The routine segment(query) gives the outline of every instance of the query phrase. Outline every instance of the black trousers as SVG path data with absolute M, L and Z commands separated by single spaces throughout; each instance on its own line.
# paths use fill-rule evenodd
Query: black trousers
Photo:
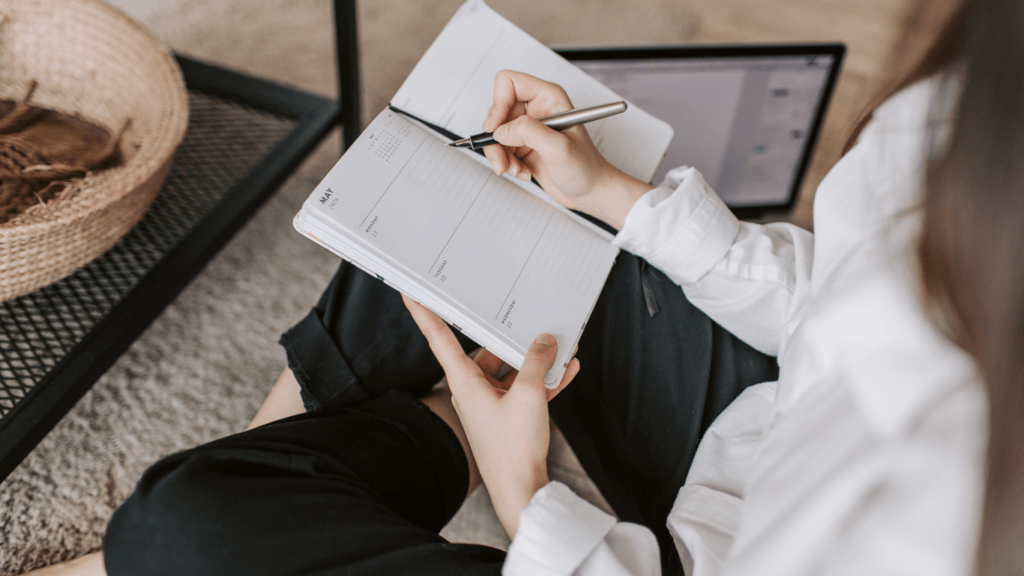
M 396 292 L 344 262 L 314 310 L 281 339 L 309 412 L 167 457 L 150 468 L 111 521 L 103 544 L 109 575 L 302 574 L 499 574 L 505 553 L 488 547 L 449 543 L 437 534 L 465 499 L 468 485 L 468 464 L 453 430 L 416 400 L 442 376 L 441 370 Z M 712 421 L 746 386 L 778 377 L 776 361 L 749 348 L 691 305 L 677 286 L 637 257 L 622 252 L 616 262 L 579 346 L 580 374 L 549 406 L 551 414 L 588 472 L 621 519 L 646 525 L 657 535 L 665 575 L 683 573 L 665 522 L 701 437 Z M 465 350 L 477 345 L 460 335 Z

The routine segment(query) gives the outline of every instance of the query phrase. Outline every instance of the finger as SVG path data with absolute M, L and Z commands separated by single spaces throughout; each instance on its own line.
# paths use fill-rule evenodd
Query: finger
M 527 115 L 527 103 L 520 100 L 514 104 L 511 110 L 506 118 L 502 119 L 502 121 L 498 123 L 499 125 L 523 115 Z
M 483 373 L 482 375 L 485 381 L 497 392 L 502 393 L 506 392 L 509 386 L 505 383 L 503 378 L 499 378 L 494 375 Z M 482 367 L 480 372 L 483 372 Z M 502 372 L 498 371 L 500 375 Z
M 492 385 L 496 388 L 495 389 L 502 393 L 506 393 L 510 388 L 514 380 L 514 375 L 505 375 L 504 377 L 493 381 Z
M 539 391 L 545 390 L 544 377 L 554 364 L 557 354 L 557 342 L 553 335 L 547 334 L 541 334 L 531 345 L 527 352 L 521 369 L 513 385 L 513 389 L 520 389 L 524 386 Z
M 504 385 L 506 389 L 511 386 L 512 383 L 518 375 L 519 371 L 511 368 L 504 374 L 500 378 L 500 382 Z
M 495 107 L 493 104 L 488 110 L 483 125 L 483 131 L 490 132 L 498 126 L 504 123 L 527 113 L 527 103 L 523 101 L 517 101 L 512 106 L 507 115 L 503 117 L 499 117 L 499 112 L 495 112 Z
M 494 124 L 491 131 L 504 121 L 511 118 L 510 114 L 517 102 L 528 102 L 529 115 L 538 118 L 572 109 L 572 104 L 562 87 L 521 72 L 503 70 L 496 73 L 494 87 L 494 109 L 489 119 L 494 116 L 500 121 Z
M 525 148 L 522 148 L 530 151 L 526 154 L 519 157 L 520 162 L 528 169 L 531 177 L 538 177 L 540 169 L 540 156 L 536 151 Z
M 484 148 L 484 153 L 498 176 L 508 172 L 517 177 L 524 178 L 520 175 L 522 164 L 514 161 L 515 150 L 506 148 L 502 146 L 488 146 Z M 492 119 L 493 105 L 488 112 L 488 118 L 484 124 L 484 131 L 491 131 L 499 125 L 526 114 L 526 102 L 516 102 L 508 118 L 497 119 L 495 115 Z M 530 176 L 526 176 L 527 181 Z
M 534 168 L 523 158 L 525 158 L 533 153 L 535 159 L 537 155 L 535 151 L 527 147 L 523 146 L 512 149 L 513 155 L 518 161 L 520 165 L 517 175 L 519 178 L 527 181 L 536 175 Z
M 549 401 L 559 394 L 576 376 L 579 372 L 580 368 L 580 364 L 579 360 L 574 358 L 569 363 L 558 386 L 553 389 L 548 389 L 546 392 L 546 399 Z
M 508 170 L 510 164 L 509 153 L 507 148 L 503 146 L 487 146 L 483 148 L 485 156 L 489 161 L 496 174 L 500 176 Z
M 531 174 L 531 170 L 518 158 L 513 155 L 510 159 L 510 166 L 508 170 L 508 173 L 522 180 L 529 181 Z
M 550 128 L 531 116 L 521 116 L 516 119 L 500 126 L 494 131 L 494 137 L 501 145 L 513 147 L 525 146 L 536 151 L 545 159 L 557 163 L 563 161 L 569 154 L 571 142 L 567 135 Z
M 491 132 L 498 126 L 506 121 L 513 108 L 520 100 L 514 90 L 508 90 L 503 76 L 511 71 L 505 70 L 501 70 L 495 75 L 493 95 L 492 93 L 493 104 L 488 110 L 483 126 L 484 130 Z
M 474 360 L 481 368 L 485 373 L 495 378 L 504 363 L 503 361 L 488 350 L 482 347 L 474 358 Z
M 475 364 L 464 352 L 454 334 L 441 318 L 419 303 L 403 294 L 403 300 L 414 320 L 426 339 L 432 351 L 446 373 L 450 374 L 468 370 L 478 369 Z M 449 386 L 454 385 L 453 380 L 462 380 L 449 378 Z

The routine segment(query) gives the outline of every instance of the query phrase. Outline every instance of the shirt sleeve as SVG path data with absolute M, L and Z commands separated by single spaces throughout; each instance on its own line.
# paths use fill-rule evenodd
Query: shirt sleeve
M 578 496 L 564 484 L 551 482 L 536 493 L 529 504 L 521 513 L 518 530 L 509 549 L 502 571 L 503 576 L 570 576 L 661 576 L 659 549 L 655 536 L 646 528 L 636 524 L 621 522 Z
M 718 323 L 756 349 L 767 354 L 777 355 L 785 335 L 793 329 L 810 288 L 810 275 L 813 256 L 813 234 L 796 226 L 784 223 L 760 224 L 740 222 L 708 185 L 696 169 L 681 167 L 669 172 L 663 185 L 651 190 L 633 206 L 614 242 L 619 247 L 644 258 L 681 286 L 688 299 Z

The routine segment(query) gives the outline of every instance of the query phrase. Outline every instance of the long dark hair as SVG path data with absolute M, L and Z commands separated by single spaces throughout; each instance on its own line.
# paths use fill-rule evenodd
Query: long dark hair
M 989 420 L 982 522 L 974 569 L 979 576 L 1024 575 L 1024 94 L 1024 0 L 964 0 L 931 48 L 896 88 L 903 87 L 939 71 L 955 69 L 965 74 L 950 141 L 942 156 L 932 160 L 927 168 L 923 203 L 924 223 L 919 252 L 926 303 L 935 314 L 938 327 L 976 359 L 988 393 Z
M 989 419 L 983 515 L 976 567 L 979 576 L 1024 574 L 1024 100 L 1020 92 L 1024 85 L 1024 3 L 1019 0 L 966 0 L 963 11 L 966 77 L 949 148 L 942 159 L 931 163 L 927 172 L 923 235 L 919 247 L 926 297 L 951 320 L 952 338 L 976 358 L 988 392 Z

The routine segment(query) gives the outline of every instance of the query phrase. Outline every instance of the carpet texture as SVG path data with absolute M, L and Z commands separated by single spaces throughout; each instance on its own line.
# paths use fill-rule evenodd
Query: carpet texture
M 292 231 L 290 220 L 305 198 L 341 154 L 336 132 L 320 146 L 267 204 L 114 365 L 0 487 L 0 574 L 16 574 L 99 549 L 106 522 L 119 503 L 130 493 L 142 472 L 159 457 L 244 429 L 286 362 L 276 342 L 279 334 L 307 313 L 338 264 L 337 258 Z M 198 58 L 329 96 L 336 95 L 331 4 L 328 0 L 113 0 L 114 4 L 142 22 L 173 49 Z M 689 19 L 681 5 L 663 0 L 523 2 L 495 0 L 490 5 L 540 40 L 555 46 L 677 43 L 686 39 Z M 360 6 L 364 123 L 380 111 L 462 0 L 373 0 Z M 444 532 L 450 539 L 508 546 L 483 490 L 476 492 Z M 568 483 L 588 499 L 605 506 L 563 441 L 554 441 L 550 461 L 552 476 Z

